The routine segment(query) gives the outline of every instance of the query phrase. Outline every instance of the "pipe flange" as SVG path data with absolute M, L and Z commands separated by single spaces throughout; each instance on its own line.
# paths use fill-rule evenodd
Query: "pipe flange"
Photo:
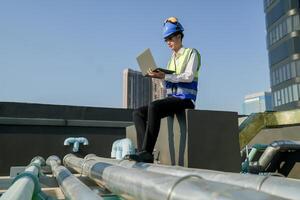
M 85 175 L 83 173 L 85 166 L 87 162 L 87 161 L 96 160 L 93 158 L 88 158 L 83 160 L 83 164 L 81 165 L 81 169 L 80 176 Z
M 46 161 L 46 164 L 50 166 L 51 166 L 50 163 L 52 161 L 53 161 L 57 162 L 58 165 L 61 165 L 61 161 L 59 157 L 55 155 L 51 155 L 53 156 L 49 156 Z
M 12 183 L 13 184 L 18 180 L 24 177 L 27 177 L 31 179 L 34 183 L 34 187 L 33 196 L 38 194 L 41 190 L 41 187 L 40 186 L 38 177 L 29 172 L 25 172 L 27 171 L 23 172 L 17 176 L 15 178 Z
M 30 163 L 27 167 L 33 166 L 37 168 L 38 168 L 38 171 L 40 175 L 41 169 L 42 168 L 40 164 L 36 163 Z
M 46 162 L 44 158 L 40 156 L 38 156 L 34 157 L 31 161 L 31 163 L 36 162 L 34 161 L 39 160 L 41 162 L 41 166 L 45 166 L 46 164 Z
M 93 158 L 91 157 L 96 157 L 96 154 L 87 154 L 84 158 L 85 160 L 88 159 Z
M 68 167 L 67 166 L 65 160 L 70 157 L 75 157 L 74 154 L 70 153 L 66 155 L 65 155 L 63 159 L 63 162 L 64 166 Z
M 171 200 L 172 195 L 175 188 L 175 187 L 185 180 L 188 179 L 192 178 L 203 179 L 201 176 L 195 175 L 188 175 L 183 177 L 182 177 L 177 180 L 169 190 L 168 192 L 167 199 L 167 200 Z

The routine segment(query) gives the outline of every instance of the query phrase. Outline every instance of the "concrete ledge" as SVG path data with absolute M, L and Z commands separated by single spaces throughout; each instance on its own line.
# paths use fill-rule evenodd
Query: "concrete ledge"
M 33 118 L 56 119 L 62 119 L 85 120 L 89 120 L 112 121 L 132 121 L 132 109 L 114 108 L 95 107 L 87 106 L 81 106 L 59 105 L 46 104 L 28 103 L 6 102 L 0 102 L 0 117 L 26 118 Z
M 187 167 L 199 168 L 233 172 L 240 172 L 241 166 L 241 161 L 239 145 L 238 130 L 238 115 L 234 112 L 213 111 L 195 110 L 185 110 L 185 112 L 178 113 L 173 117 L 168 117 L 161 120 L 160 132 L 158 138 L 155 148 L 155 154 L 158 160 L 162 164 L 175 165 L 179 165 Z M 137 139 L 134 125 L 126 128 L 126 135 L 136 143 Z
M 58 119 L 53 119 L 33 118 L 20 118 L 4 117 L 0 117 L 0 124 L 3 125 L 30 125 L 51 126 L 68 126 L 89 127 L 125 127 L 129 126 L 133 124 L 132 122 L 124 121 L 112 121 L 92 120 L 78 120 Z

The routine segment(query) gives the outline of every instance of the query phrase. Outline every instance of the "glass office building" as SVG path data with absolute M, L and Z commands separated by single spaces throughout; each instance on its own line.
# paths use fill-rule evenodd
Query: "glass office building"
M 125 69 L 123 72 L 123 107 L 125 108 L 129 108 L 134 109 L 148 104 L 152 101 L 164 98 L 166 97 L 166 91 L 164 88 L 160 79 L 152 79 L 148 77 L 143 76 L 141 72 L 130 69 Z
M 270 92 L 259 92 L 261 93 L 256 93 L 245 96 L 245 97 L 242 108 L 242 114 L 246 115 L 250 115 L 251 113 L 255 113 L 268 111 L 272 111 L 273 109 L 272 93 Z
M 267 42 L 267 46 L 269 58 L 269 63 L 271 86 L 273 100 L 274 110 L 287 110 L 300 108 L 300 21 L 299 17 L 300 9 L 300 0 L 264 0 L 264 9 L 266 16 Z

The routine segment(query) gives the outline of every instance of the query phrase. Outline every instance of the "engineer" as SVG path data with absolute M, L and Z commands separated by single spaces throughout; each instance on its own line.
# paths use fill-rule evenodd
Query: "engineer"
M 200 67 L 200 54 L 196 49 L 183 47 L 184 28 L 175 17 L 171 17 L 164 21 L 163 30 L 163 36 L 166 43 L 172 51 L 172 55 L 167 65 L 167 69 L 175 71 L 173 74 L 166 74 L 160 71 L 155 72 L 150 70 L 147 75 L 152 78 L 164 79 L 164 81 L 167 94 L 166 98 L 154 101 L 147 105 L 134 110 L 133 115 L 133 119 L 137 133 L 138 153 L 133 155 L 128 155 L 127 158 L 139 162 L 144 162 L 153 163 L 153 150 L 159 133 L 161 118 L 172 115 L 185 109 L 194 109 L 196 100 L 198 83 L 198 75 Z

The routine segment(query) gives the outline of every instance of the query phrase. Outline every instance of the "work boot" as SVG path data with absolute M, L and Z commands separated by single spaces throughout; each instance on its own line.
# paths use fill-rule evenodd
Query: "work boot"
M 132 160 L 137 162 L 152 163 L 153 163 L 154 159 L 153 155 L 150 153 L 146 151 L 140 151 L 142 152 L 138 152 L 137 154 L 126 155 L 125 158 L 125 159 Z

